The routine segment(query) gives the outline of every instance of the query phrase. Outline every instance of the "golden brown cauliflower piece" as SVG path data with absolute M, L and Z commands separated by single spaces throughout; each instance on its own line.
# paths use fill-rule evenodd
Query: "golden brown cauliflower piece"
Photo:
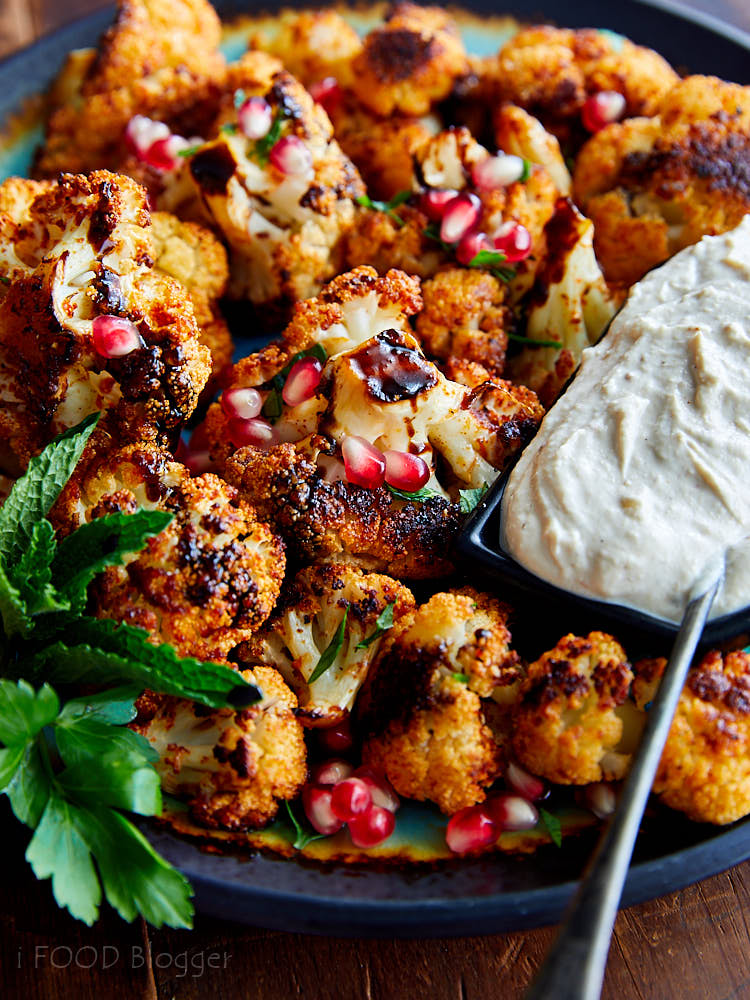
M 199 326 L 201 343 L 209 349 L 211 356 L 211 379 L 207 385 L 205 395 L 215 388 L 217 377 L 232 360 L 233 344 L 230 331 L 217 302 L 225 292 L 229 277 L 229 271 L 226 250 L 210 231 L 197 223 L 179 220 L 176 216 L 163 212 L 153 212 L 152 217 L 152 234 L 154 246 L 154 269 L 175 278 L 189 292 L 196 320 Z
M 497 147 L 506 153 L 519 156 L 544 168 L 553 181 L 559 193 L 566 196 L 570 194 L 572 181 L 557 138 L 551 133 L 546 131 L 539 121 L 522 108 L 510 103 L 503 103 L 496 108 L 493 118 L 494 136 Z
M 743 651 L 724 653 L 712 649 L 688 674 L 653 785 L 653 790 L 665 804 L 684 813 L 693 821 L 720 824 L 730 823 L 750 813 L 750 655 Z M 666 664 L 664 659 L 640 661 L 635 666 L 634 693 L 638 706 L 645 709 L 653 698 Z
M 265 826 L 277 813 L 280 801 L 294 799 L 307 777 L 306 752 L 303 729 L 295 715 L 297 701 L 278 673 L 270 667 L 259 665 L 253 670 L 242 671 L 245 679 L 257 685 L 263 695 L 262 700 L 240 711 L 230 708 L 211 710 L 185 700 L 146 693 L 138 702 L 139 714 L 130 727 L 145 737 L 160 756 L 155 765 L 165 791 L 188 801 L 191 814 L 197 823 L 213 829 L 241 830 Z
M 144 438 L 167 440 L 192 412 L 211 371 L 208 350 L 202 346 L 190 299 L 182 285 L 153 269 L 153 248 L 145 192 L 129 178 L 99 171 L 87 176 L 62 175 L 58 183 L 29 183 L 30 200 L 17 196 L 21 181 L 11 181 L 0 201 L 7 211 L 0 213 L 0 271 L 8 283 L 0 307 L 0 433 L 19 468 L 55 435 L 97 409 L 106 411 L 98 431 L 107 430 L 120 444 Z M 94 347 L 93 320 L 100 315 L 122 317 L 135 324 L 142 345 L 121 357 L 102 357 Z M 12 202 L 19 214 L 8 211 Z
M 627 39 L 608 31 L 589 29 L 571 30 L 542 25 L 521 30 L 503 46 L 491 71 L 496 97 L 526 109 L 565 144 L 576 144 L 583 134 L 579 124 L 580 112 L 588 96 L 603 91 L 618 91 L 626 98 L 626 117 L 656 114 L 661 97 L 678 81 L 678 76 L 665 60 L 652 50 L 635 45 Z
M 627 771 L 645 718 L 629 698 L 633 672 L 619 643 L 606 633 L 592 632 L 585 638 L 569 634 L 529 666 L 513 716 L 513 750 L 518 761 L 533 773 L 559 784 L 580 784 L 621 779 Z
M 57 85 L 53 89 L 53 109 L 48 122 L 44 144 L 37 155 L 35 170 L 41 176 L 55 176 L 59 171 L 82 172 L 101 168 L 118 169 L 126 158 L 125 128 L 136 113 L 170 124 L 174 132 L 190 135 L 200 131 L 214 101 L 218 84 L 225 70 L 225 61 L 218 48 L 222 28 L 216 13 L 208 0 L 119 0 L 117 20 L 101 39 L 98 51 L 88 58 L 73 54 L 64 67 Z
M 414 598 L 408 588 L 390 577 L 374 573 L 366 574 L 352 565 L 321 563 L 301 570 L 284 589 L 274 614 L 260 631 L 238 650 L 238 662 L 249 665 L 264 663 L 276 667 L 297 696 L 300 705 L 296 714 L 306 726 L 332 726 L 352 712 L 356 698 L 382 641 L 378 636 L 378 619 L 386 611 L 390 622 L 396 622 L 415 606 Z M 324 673 L 310 681 L 325 650 L 336 641 L 345 616 L 346 620 L 336 656 Z
M 169 642 L 181 655 L 206 660 L 223 660 L 236 645 L 249 637 L 268 617 L 279 595 L 285 565 L 283 545 L 233 488 L 211 473 L 191 480 L 186 469 L 156 448 L 138 445 L 94 457 L 70 482 L 55 510 L 55 521 L 65 529 L 117 511 L 132 513 L 140 506 L 168 511 L 175 517 L 163 532 L 149 539 L 144 549 L 122 566 L 110 567 L 97 579 L 90 592 L 95 614 L 147 629 L 156 641 Z
M 296 301 L 318 293 L 322 284 L 340 270 L 340 240 L 355 222 L 355 199 L 365 192 L 358 173 L 335 141 L 329 118 L 298 81 L 281 68 L 280 62 L 261 52 L 251 52 L 243 60 L 242 89 L 246 97 L 263 96 L 271 105 L 282 141 L 294 138 L 298 157 L 310 160 L 285 174 L 270 161 L 268 151 L 261 143 L 250 140 L 236 127 L 236 110 L 232 108 L 223 124 L 226 128 L 188 159 L 189 173 L 211 221 L 230 246 L 231 270 L 230 295 L 276 311 L 269 314 L 277 320 Z
M 212 457 L 224 474 L 284 536 L 292 552 L 306 560 L 344 553 L 366 568 L 414 578 L 439 575 L 450 568 L 448 548 L 460 520 L 460 489 L 486 487 L 535 430 L 543 412 L 531 391 L 489 381 L 473 390 L 448 380 L 423 355 L 407 321 L 421 305 L 417 281 L 397 271 L 380 278 L 372 268 L 359 268 L 334 280 L 319 298 L 300 304 L 282 342 L 236 364 L 229 389 L 250 388 L 260 391 L 268 424 L 265 442 L 242 443 L 243 428 L 217 404 L 210 409 L 206 424 Z M 359 485 L 347 479 L 342 448 L 347 439 L 364 439 L 378 449 L 419 455 L 429 477 L 420 495 L 392 493 L 385 485 Z M 279 386 L 296 352 L 309 350 L 315 344 L 323 348 L 327 359 L 313 394 L 295 405 L 283 403 Z
M 427 603 L 403 616 L 386 636 L 360 696 L 358 707 L 365 763 L 383 772 L 399 794 L 409 798 L 434 801 L 447 815 L 484 800 L 486 788 L 498 777 L 506 760 L 507 733 L 493 695 L 505 706 L 512 704 L 522 677 L 517 654 L 510 649 L 511 636 L 506 625 L 508 608 L 487 595 L 468 589 L 434 595 Z
M 417 117 L 428 113 L 432 105 L 448 96 L 456 80 L 468 71 L 468 59 L 455 22 L 445 10 L 435 7 L 423 7 L 403 1 L 392 8 L 384 25 L 373 30 L 365 37 L 362 51 L 353 61 L 353 92 L 365 107 L 384 117 L 396 112 Z
M 574 173 L 574 198 L 595 225 L 595 250 L 608 280 L 629 285 L 682 248 L 694 244 L 705 235 L 716 235 L 735 228 L 750 209 L 750 183 L 747 164 L 750 153 L 750 89 L 709 77 L 693 76 L 679 82 L 662 100 L 657 118 L 637 118 L 608 126 L 589 140 L 579 154 Z
M 452 357 L 481 364 L 489 374 L 500 375 L 503 371 L 508 340 L 507 333 L 514 323 L 512 310 L 507 305 L 507 287 L 487 271 L 458 268 L 446 268 L 422 285 L 424 307 L 416 321 L 416 332 L 427 355 L 445 361 Z
M 263 50 L 281 60 L 286 70 L 297 78 L 307 87 L 328 77 L 335 77 L 341 87 L 348 87 L 352 80 L 352 60 L 362 51 L 362 44 L 356 31 L 333 9 L 316 10 L 282 10 L 271 22 L 265 21 L 249 37 L 250 48 Z
M 363 208 L 358 212 L 356 224 L 349 232 L 346 239 L 344 255 L 347 267 L 354 268 L 367 264 L 382 273 L 395 268 L 424 279 L 433 276 L 449 258 L 437 242 L 428 238 L 424 233 L 430 223 L 428 216 L 415 205 L 405 203 L 397 208 L 398 222 L 385 212 Z

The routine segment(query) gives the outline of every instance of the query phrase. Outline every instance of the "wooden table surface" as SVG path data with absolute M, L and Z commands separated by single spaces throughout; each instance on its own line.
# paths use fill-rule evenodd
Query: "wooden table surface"
M 0 894 L 0 994 L 5 1000 L 142 998 L 146 1000 L 292 1000 L 401 1000 L 512 1000 L 521 996 L 554 936 L 553 927 L 519 934 L 431 941 L 347 940 L 271 932 L 198 916 L 193 932 L 154 931 L 140 922 L 129 927 L 108 911 L 93 930 L 72 920 L 52 903 L 49 884 L 35 882 L 24 860 L 25 834 L 12 823 L 7 834 Z M 750 1000 L 750 862 L 677 893 L 621 912 L 617 920 L 603 996 L 609 1000 Z M 97 0 L 0 0 L 0 56 L 77 16 L 104 5 Z M 750 0 L 693 0 L 692 5 L 750 30 Z

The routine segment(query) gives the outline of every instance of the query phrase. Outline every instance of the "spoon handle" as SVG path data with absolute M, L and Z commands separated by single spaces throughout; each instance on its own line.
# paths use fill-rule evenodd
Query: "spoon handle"
M 527 1000 L 599 1000 L 613 926 L 641 820 L 662 752 L 693 655 L 720 582 L 720 576 L 713 579 L 710 587 L 688 604 L 657 694 L 649 711 L 644 734 L 616 812 L 598 844 L 567 914 L 565 922 L 542 967 L 526 995 Z

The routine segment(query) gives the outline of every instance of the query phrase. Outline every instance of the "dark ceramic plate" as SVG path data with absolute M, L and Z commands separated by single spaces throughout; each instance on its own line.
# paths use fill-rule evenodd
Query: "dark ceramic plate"
M 590 833 L 566 841 L 562 850 L 547 846 L 528 858 L 494 854 L 475 860 L 458 860 L 399 868 L 385 865 L 329 865 L 257 854 L 217 856 L 165 832 L 148 831 L 156 847 L 187 874 L 195 887 L 198 910 L 218 916 L 280 929 L 350 935 L 405 936 L 467 935 L 522 929 L 558 920 L 594 841 Z M 618 0 L 607 6 L 596 0 L 536 0 L 528 5 L 512 0 L 500 9 L 519 18 L 545 18 L 571 27 L 602 26 L 658 49 L 677 67 L 720 76 L 743 83 L 750 82 L 750 37 L 706 16 L 690 14 L 667 2 L 647 4 L 634 0 Z M 624 906 L 668 892 L 718 872 L 750 857 L 750 820 L 722 829 L 689 823 L 678 814 L 660 813 L 657 820 L 645 824 L 625 888 Z M 68 50 L 93 44 L 111 19 L 111 11 L 104 11 L 72 24 L 0 64 L 0 121 L 8 118 L 49 84 Z M 10 128 L 0 152 L 0 177 L 25 172 L 40 130 L 32 112 Z M 482 54 L 497 50 L 506 29 L 497 21 L 489 29 L 467 20 L 465 33 L 468 49 Z M 253 9 L 253 3 L 231 2 L 218 5 L 227 18 Z M 241 31 L 227 32 L 227 55 L 238 54 L 244 46 Z M 493 0 L 474 0 L 466 5 L 477 13 L 499 13 Z M 361 11 L 354 18 L 357 25 L 368 23 Z M 413 824 L 409 819 L 404 832 L 409 835 Z

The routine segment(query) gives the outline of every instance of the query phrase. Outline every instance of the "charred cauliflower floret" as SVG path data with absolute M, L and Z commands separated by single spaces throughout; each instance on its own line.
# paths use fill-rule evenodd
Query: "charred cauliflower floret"
M 731 823 L 750 813 L 750 655 L 743 651 L 723 653 L 713 649 L 689 672 L 656 774 L 653 790 L 665 804 L 686 814 L 692 821 L 719 824 Z M 654 696 L 666 664 L 664 659 L 640 661 L 635 666 L 634 696 L 640 708 L 647 709 Z
M 513 704 L 521 676 L 518 657 L 509 647 L 511 637 L 506 624 L 508 609 L 494 599 L 468 588 L 461 591 L 436 594 L 425 604 L 402 617 L 384 639 L 361 694 L 358 708 L 364 762 L 383 772 L 398 793 L 408 798 L 434 801 L 448 815 L 485 799 L 485 789 L 498 777 L 507 758 L 506 715 L 497 708 Z
M 189 296 L 181 285 L 153 268 L 153 246 L 144 190 L 128 178 L 100 171 L 87 176 L 62 175 L 58 183 L 30 187 L 35 196 L 28 205 L 16 198 L 20 216 L 2 212 L 0 270 L 8 283 L 0 307 L 0 433 L 19 466 L 60 431 L 75 424 L 92 411 L 105 410 L 99 430 L 107 429 L 120 444 L 146 438 L 163 439 L 177 430 L 193 410 L 210 373 L 209 352 L 202 345 Z M 94 321 L 103 315 L 129 321 L 138 345 L 124 354 L 101 355 L 94 337 Z M 21 181 L 8 182 L 17 190 Z M 6 209 L 10 199 L 0 196 Z
M 519 762 L 533 773 L 556 783 L 581 785 L 593 782 L 621 779 L 627 771 L 643 725 L 644 715 L 629 697 L 633 671 L 620 644 L 606 633 L 592 632 L 586 638 L 567 635 L 553 648 L 529 666 L 513 716 L 513 749 Z
M 507 305 L 507 287 L 486 271 L 457 268 L 448 268 L 439 272 L 422 286 L 424 306 L 416 321 L 416 331 L 425 353 L 444 362 L 452 357 L 479 363 L 489 372 L 500 375 L 503 371 L 508 340 L 507 333 L 513 324 L 513 312 Z
M 35 169 L 41 176 L 54 176 L 60 171 L 83 172 L 101 168 L 118 169 L 127 155 L 125 129 L 136 113 L 170 124 L 176 132 L 193 135 L 215 100 L 217 86 L 226 64 L 218 48 L 221 34 L 219 18 L 208 0 L 120 0 L 117 20 L 102 38 L 97 52 L 71 54 L 53 91 L 53 109 L 48 122 L 44 144 L 37 155 Z
M 212 455 L 222 472 L 279 531 L 295 554 L 306 560 L 343 553 L 366 568 L 414 578 L 439 575 L 450 568 L 448 548 L 460 522 L 460 489 L 486 487 L 532 434 L 543 412 L 530 390 L 490 381 L 473 390 L 448 380 L 423 354 L 408 325 L 408 316 L 420 307 L 417 281 L 395 271 L 380 279 L 372 268 L 360 268 L 335 280 L 319 298 L 299 305 L 283 341 L 236 365 L 228 391 L 251 387 L 261 394 L 265 416 L 274 426 L 256 421 L 248 427 L 231 414 L 231 396 L 210 409 L 206 425 Z M 286 376 L 297 353 L 310 349 L 311 343 L 323 348 L 327 359 L 314 386 L 298 401 L 285 402 Z M 422 490 L 383 483 L 383 475 L 368 476 L 367 452 L 374 447 L 376 456 L 393 452 L 396 466 L 416 461 L 423 473 Z
M 64 529 L 118 511 L 132 514 L 139 506 L 164 510 L 175 516 L 165 530 L 148 540 L 143 550 L 122 566 L 108 568 L 91 587 L 92 604 L 98 616 L 110 618 L 147 629 L 156 641 L 169 642 L 181 655 L 220 661 L 239 643 L 248 638 L 268 617 L 279 594 L 285 566 L 283 545 L 233 488 L 211 473 L 191 479 L 186 469 L 158 450 L 143 446 L 133 446 L 95 459 L 68 484 L 56 508 L 56 520 Z
M 617 91 L 626 98 L 625 116 L 655 115 L 662 96 L 678 81 L 677 74 L 662 57 L 652 50 L 635 45 L 627 39 L 608 31 L 559 29 L 544 25 L 521 30 L 503 46 L 491 71 L 496 97 L 523 107 L 542 122 L 545 128 L 565 143 L 574 142 L 583 134 L 579 124 L 580 113 L 588 96 L 603 91 Z
M 414 598 L 407 588 L 390 577 L 374 573 L 366 574 L 353 566 L 325 563 L 303 569 L 285 589 L 273 616 L 237 653 L 242 664 L 265 663 L 276 667 L 297 696 L 300 705 L 296 714 L 306 726 L 330 726 L 349 714 L 382 641 L 378 629 L 378 618 L 390 608 L 389 621 L 396 622 L 414 607 Z M 324 672 L 315 677 L 322 655 L 332 647 L 337 654 Z
M 608 126 L 588 141 L 578 157 L 574 174 L 574 198 L 595 225 L 595 250 L 608 280 L 629 285 L 676 252 L 699 241 L 704 235 L 716 235 L 735 228 L 750 210 L 750 187 L 747 165 L 750 154 L 750 89 L 709 77 L 691 76 L 678 83 L 662 100 L 657 118 L 637 118 Z
M 362 51 L 362 44 L 356 31 L 334 9 L 296 11 L 284 10 L 273 18 L 272 23 L 264 23 L 249 36 L 250 49 L 260 49 L 280 59 L 286 70 L 302 82 L 306 87 L 330 77 L 335 77 L 341 87 L 348 87 L 352 80 L 352 60 Z
M 570 194 L 572 180 L 560 148 L 558 139 L 551 133 L 546 131 L 539 121 L 522 108 L 510 103 L 505 103 L 496 108 L 493 119 L 495 143 L 505 153 L 519 156 L 544 168 L 553 181 L 559 193 L 566 196 Z
M 551 405 L 564 385 L 578 367 L 583 350 L 599 340 L 616 310 L 616 301 L 610 293 L 595 256 L 593 247 L 594 227 L 590 220 L 583 217 L 568 199 L 558 201 L 556 213 L 545 228 L 546 257 L 537 274 L 536 283 L 526 304 L 527 314 L 526 336 L 541 343 L 539 347 L 527 347 L 514 357 L 510 366 L 514 380 L 533 389 L 546 407 Z
M 362 51 L 352 62 L 354 94 L 365 107 L 382 116 L 387 116 L 395 112 L 415 116 L 426 114 L 434 104 L 448 96 L 456 80 L 468 71 L 468 59 L 455 22 L 443 9 L 404 2 L 396 5 L 387 17 L 384 25 L 374 29 L 365 37 Z
M 201 343 L 209 349 L 211 356 L 212 378 L 207 388 L 212 388 L 220 372 L 231 362 L 233 347 L 230 331 L 217 303 L 225 291 L 229 276 L 227 257 L 224 247 L 208 230 L 194 222 L 182 221 L 166 212 L 153 212 L 152 217 L 152 231 L 155 269 L 176 279 L 189 292 L 196 320 L 199 326 Z
M 223 131 L 189 158 L 189 172 L 210 219 L 231 247 L 230 295 L 284 312 L 296 301 L 317 293 L 323 283 L 340 270 L 340 241 L 355 221 L 355 199 L 365 193 L 356 169 L 340 150 L 327 115 L 277 60 L 257 51 L 244 57 L 243 96 L 262 96 L 270 105 L 274 114 L 273 136 L 279 135 L 272 154 L 269 142 L 248 139 L 237 126 L 234 110 Z
M 307 777 L 306 753 L 303 730 L 294 713 L 298 702 L 278 673 L 270 667 L 260 665 L 253 670 L 242 671 L 245 679 L 256 684 L 263 696 L 259 702 L 241 710 L 227 709 L 212 710 L 181 699 L 146 694 L 139 702 L 140 713 L 130 727 L 144 736 L 160 756 L 155 765 L 165 791 L 188 801 L 191 814 L 197 823 L 213 829 L 240 830 L 265 826 L 277 813 L 280 801 L 294 799 Z

